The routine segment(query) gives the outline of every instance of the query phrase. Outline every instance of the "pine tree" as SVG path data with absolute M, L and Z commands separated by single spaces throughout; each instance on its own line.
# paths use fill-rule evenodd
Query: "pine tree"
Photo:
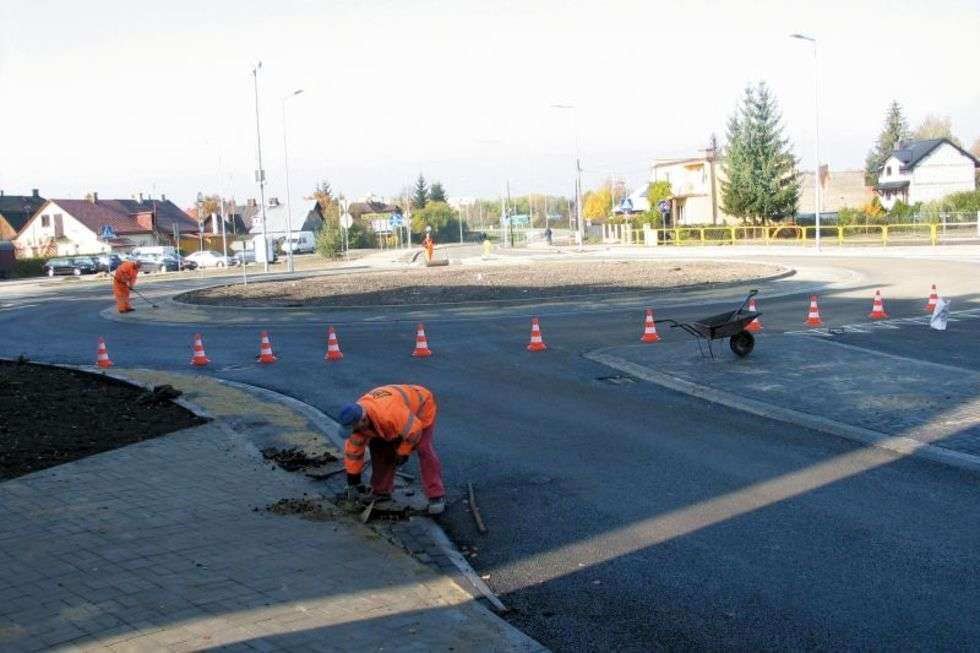
M 415 189 L 412 201 L 412 205 L 414 209 L 424 209 L 429 199 L 429 191 L 424 176 L 420 173 L 416 183 Z
M 796 161 L 782 132 L 781 119 L 775 99 L 763 81 L 756 89 L 747 87 L 741 106 L 729 119 L 727 153 L 725 168 L 727 180 L 722 185 L 723 208 L 729 214 L 757 224 L 763 224 L 795 215 L 799 197 L 799 181 L 796 168 Z
M 897 101 L 893 101 L 888 110 L 884 126 L 875 144 L 869 152 L 866 158 L 865 181 L 866 185 L 873 186 L 877 183 L 879 169 L 899 145 L 910 138 L 908 123 L 903 114 L 901 107 Z
M 428 197 L 430 202 L 440 202 L 445 203 L 447 200 L 444 189 L 440 182 L 433 182 L 430 188 Z

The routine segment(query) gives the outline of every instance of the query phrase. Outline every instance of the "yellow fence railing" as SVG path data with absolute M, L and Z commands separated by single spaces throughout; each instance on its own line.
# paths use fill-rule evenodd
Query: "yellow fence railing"
M 721 245 L 795 245 L 812 244 L 816 241 L 817 230 L 815 226 L 781 225 L 777 226 L 735 226 L 679 227 L 663 229 L 631 229 L 621 225 L 604 233 L 604 241 L 627 244 L 652 245 L 651 239 L 655 237 L 658 245 L 688 246 Z M 820 227 L 821 243 L 828 245 L 865 244 L 878 244 L 885 246 L 891 244 L 924 243 L 935 245 L 947 240 L 980 239 L 980 224 L 974 222 L 951 225 L 933 224 L 832 225 Z

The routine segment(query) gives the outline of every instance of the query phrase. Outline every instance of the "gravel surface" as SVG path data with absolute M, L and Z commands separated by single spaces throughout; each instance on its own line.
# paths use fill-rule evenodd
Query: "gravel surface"
M 180 296 L 179 300 L 201 304 L 240 306 L 384 306 L 496 300 L 514 300 L 670 289 L 685 286 L 744 281 L 778 274 L 783 269 L 775 265 L 729 262 L 579 261 L 575 262 L 553 262 L 506 266 L 455 266 L 353 274 L 219 287 L 190 292 Z

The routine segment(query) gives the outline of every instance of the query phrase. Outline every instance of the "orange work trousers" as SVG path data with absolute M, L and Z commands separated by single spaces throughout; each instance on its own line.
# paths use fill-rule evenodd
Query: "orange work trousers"
M 129 302 L 130 290 L 126 284 L 119 281 L 113 281 L 113 291 L 116 301 L 117 310 L 121 313 L 133 310 Z

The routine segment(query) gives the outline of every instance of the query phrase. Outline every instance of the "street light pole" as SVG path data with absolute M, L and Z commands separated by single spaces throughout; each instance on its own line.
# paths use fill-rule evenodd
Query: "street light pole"
M 573 114 L 573 127 L 576 151 L 576 177 L 575 192 L 577 240 L 580 247 L 584 242 L 584 227 L 582 218 L 581 203 L 581 176 L 582 170 L 581 163 L 577 109 L 576 105 L 553 104 L 551 108 L 566 110 L 571 110 Z
M 255 104 L 258 156 L 259 170 L 255 173 L 260 186 L 262 237 L 264 271 L 269 272 L 267 231 L 266 218 L 264 189 L 265 181 L 265 174 L 262 165 L 262 159 L 261 136 L 259 114 L 258 77 L 257 78 L 258 71 L 261 67 L 261 61 L 252 69 L 254 81 Z
M 813 48 L 814 70 L 814 93 L 815 111 L 814 115 L 815 125 L 815 153 L 816 157 L 815 168 L 815 225 L 816 233 L 815 242 L 818 253 L 821 247 L 821 192 L 819 142 L 819 86 L 817 46 L 817 39 L 800 34 L 792 34 L 791 38 L 810 42 Z
M 286 241 L 287 249 L 287 271 L 290 273 L 294 272 L 293 252 L 294 246 L 292 240 L 291 217 L 291 208 L 289 175 L 288 154 L 286 120 L 286 101 L 290 98 L 302 93 L 303 89 L 299 89 L 282 98 L 281 104 L 282 108 L 282 122 L 286 191 L 287 229 Z

